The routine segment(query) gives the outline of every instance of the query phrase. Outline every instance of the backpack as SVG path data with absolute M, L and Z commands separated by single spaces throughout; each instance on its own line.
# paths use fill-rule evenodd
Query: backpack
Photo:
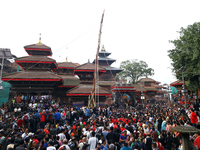
M 28 115 L 25 115 L 24 117 L 24 121 L 28 121 Z
M 60 150 L 66 150 L 68 149 L 64 146 L 62 146 Z

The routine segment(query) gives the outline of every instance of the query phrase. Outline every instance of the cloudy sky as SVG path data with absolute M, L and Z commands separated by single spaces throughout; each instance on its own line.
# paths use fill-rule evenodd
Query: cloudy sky
M 200 9 L 200 1 L 168 0 L 164 1 L 158 0 L 125 0 L 121 1 L 115 0 L 58 0 L 36 0 L 32 1 L 22 0 L 5 0 L 7 1 L 0 0 L 0 48 L 10 48 L 12 53 L 18 57 L 27 56 L 23 46 L 38 43 L 40 32 L 42 39 L 42 43 L 51 47 L 53 54 L 52 58 L 56 59 L 57 62 L 63 62 L 67 56 L 69 61 L 81 64 L 88 62 L 88 58 L 91 62 L 94 60 L 97 48 L 99 29 L 102 12 L 105 8 L 105 14 L 102 32 L 101 45 L 105 46 L 106 51 L 111 52 L 110 58 L 118 60 L 111 66 L 119 67 L 121 61 L 133 59 L 143 60 L 148 63 L 149 67 L 154 68 L 155 74 L 152 78 L 163 83 L 169 83 L 175 81 L 176 79 L 171 72 L 170 60 L 167 51 L 174 46 L 168 42 L 177 38 L 180 35 L 176 32 L 181 28 L 199 21 Z

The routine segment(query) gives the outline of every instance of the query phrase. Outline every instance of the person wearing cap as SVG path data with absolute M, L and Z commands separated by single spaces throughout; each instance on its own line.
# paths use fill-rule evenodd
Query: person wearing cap
M 55 150 L 57 149 L 53 146 L 54 144 L 54 142 L 52 141 L 51 140 L 48 144 L 47 150 Z

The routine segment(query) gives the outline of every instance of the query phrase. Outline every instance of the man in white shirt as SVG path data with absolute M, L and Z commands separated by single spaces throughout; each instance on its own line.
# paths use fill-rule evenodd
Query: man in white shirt
M 59 138 L 59 141 L 63 142 L 64 139 L 66 139 L 66 137 L 64 133 L 65 133 L 65 129 L 61 129 L 61 133 L 58 134 Z
M 28 138 L 28 129 L 25 129 L 25 131 L 22 135 L 22 139 L 25 140 L 26 138 L 27 136 Z
M 19 107 L 18 106 L 17 115 L 20 115 L 21 111 L 21 108 Z
M 90 150 L 95 149 L 98 142 L 98 140 L 95 136 L 95 132 L 93 131 L 91 134 L 92 137 L 88 140 L 88 144 L 90 145 Z
M 15 108 L 14 107 L 15 118 L 17 115 L 17 110 L 19 109 Z

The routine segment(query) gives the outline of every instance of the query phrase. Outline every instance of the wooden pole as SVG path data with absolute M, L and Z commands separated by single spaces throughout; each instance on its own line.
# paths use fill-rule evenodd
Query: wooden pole
M 89 100 L 89 103 L 88 104 L 92 105 L 88 107 L 92 107 L 93 109 L 93 105 L 95 108 L 96 104 L 96 103 L 94 99 L 95 91 L 95 87 L 96 89 L 95 84 L 96 86 L 97 73 L 98 69 L 97 71 L 97 66 L 98 62 L 97 64 L 99 52 L 100 47 L 101 35 L 102 31 L 101 33 L 103 22 L 104 14 L 105 10 L 104 9 L 102 16 L 100 24 L 99 36 L 98 40 L 98 44 L 96 56 L 95 65 L 94 77 L 93 82 L 93 86 L 91 96 Z

